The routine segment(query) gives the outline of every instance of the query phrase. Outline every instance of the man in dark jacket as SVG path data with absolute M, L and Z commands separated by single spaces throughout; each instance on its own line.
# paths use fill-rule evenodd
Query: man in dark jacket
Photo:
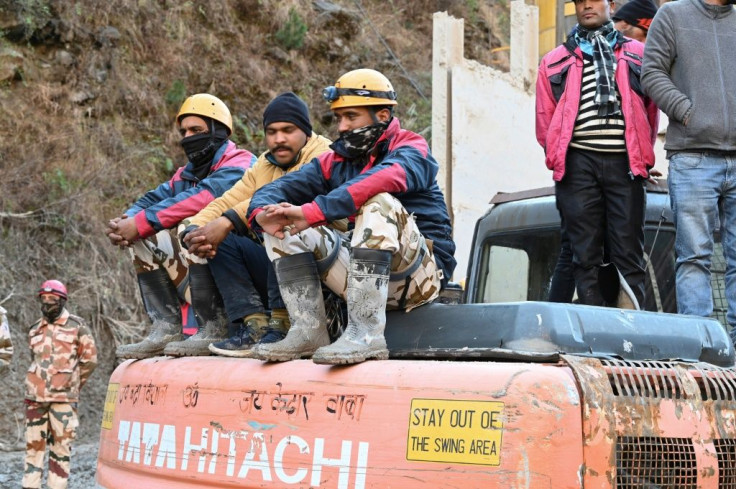
M 358 69 L 347 73 L 323 92 L 337 120 L 340 136 L 328 152 L 296 171 L 258 190 L 251 201 L 248 213 L 251 225 L 262 227 L 267 254 L 273 261 L 282 297 L 293 323 L 285 339 L 275 343 L 255 345 L 252 355 L 263 360 L 282 361 L 311 356 L 315 362 L 329 364 L 357 363 L 371 358 L 384 359 L 389 356 L 384 336 L 386 308 L 409 310 L 434 300 L 454 269 L 455 265 L 451 226 L 443 195 L 436 182 L 438 167 L 423 137 L 401 128 L 398 119 L 392 116 L 397 97 L 389 80 L 376 70 Z M 348 325 L 340 338 L 330 346 L 320 279 L 333 291 L 347 300 Z M 355 223 L 351 233 L 342 232 L 334 223 L 347 218 Z
M 639 309 L 644 300 L 643 236 L 645 199 L 644 182 L 653 163 L 658 117 L 657 107 L 641 91 L 639 80 L 643 44 L 625 37 L 615 30 L 611 18 L 611 3 L 607 0 L 576 0 L 575 5 L 578 23 L 573 35 L 563 44 L 546 55 L 540 63 L 536 94 L 536 121 L 537 139 L 545 150 L 547 167 L 554 171 L 557 204 L 573 251 L 573 269 L 580 302 L 589 305 L 605 305 L 612 301 L 604 298 L 599 282 L 599 272 L 612 269 L 604 266 L 604 242 L 609 245 L 609 256 L 614 268 L 613 278 L 627 293 L 625 303 L 619 300 L 614 305 Z M 621 296 L 616 293 L 608 295 L 614 299 Z
M 715 231 L 719 221 L 724 254 L 726 261 L 725 300 L 728 304 L 727 321 L 731 329 L 732 337 L 736 338 L 736 57 L 736 12 L 733 0 L 681 0 L 662 5 L 653 21 L 648 35 L 642 75 L 643 88 L 669 117 L 665 146 L 669 160 L 669 190 L 676 227 L 676 284 L 678 312 L 709 317 L 714 309 L 710 271 Z
M 238 148 L 228 139 L 232 131 L 232 117 L 226 105 L 218 98 L 208 94 L 196 94 L 186 99 L 179 110 L 176 120 L 182 139 L 180 143 L 188 158 L 187 165 L 178 169 L 172 178 L 145 194 L 128 209 L 123 216 L 108 221 L 107 234 L 112 244 L 130 248 L 145 309 L 153 324 L 149 335 L 140 343 L 119 346 L 115 354 L 120 358 L 145 358 L 162 354 L 168 343 L 184 340 L 180 302 L 193 305 L 199 328 L 193 339 L 207 338 L 207 343 L 227 338 L 227 322 L 221 299 L 206 261 L 181 248 L 177 234 L 181 221 L 196 214 L 208 204 L 223 194 L 242 178 L 244 171 L 255 162 L 256 157 L 248 151 Z M 209 353 L 206 349 L 179 349 L 189 354 Z

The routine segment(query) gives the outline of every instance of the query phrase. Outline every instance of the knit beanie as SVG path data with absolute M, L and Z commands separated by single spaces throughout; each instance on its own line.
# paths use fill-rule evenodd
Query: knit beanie
M 646 31 L 648 31 L 653 18 L 657 11 L 657 8 L 651 0 L 631 0 L 615 11 L 612 17 L 614 21 L 622 20 L 633 26 L 638 27 Z
M 292 123 L 304 132 L 309 138 L 312 134 L 312 127 L 310 121 L 308 108 L 305 102 L 292 92 L 285 92 L 274 98 L 268 105 L 264 111 L 263 118 L 263 123 L 264 129 L 270 124 L 276 122 L 287 122 Z

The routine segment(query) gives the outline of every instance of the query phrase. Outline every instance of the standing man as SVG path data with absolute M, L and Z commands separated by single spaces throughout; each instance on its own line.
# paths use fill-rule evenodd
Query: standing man
M 299 169 L 306 163 L 329 150 L 330 140 L 313 133 L 307 105 L 295 93 L 287 92 L 279 95 L 270 102 L 263 113 L 265 140 L 268 149 L 231 189 L 210 204 L 187 222 L 184 239 L 189 251 L 207 259 L 218 288 L 221 292 L 229 320 L 240 325 L 232 338 L 211 344 L 202 342 L 200 346 L 220 355 L 232 357 L 248 357 L 254 344 L 261 342 L 269 343 L 283 339 L 288 331 L 290 323 L 270 261 L 263 246 L 249 237 L 250 231 L 247 224 L 246 213 L 254 192 L 263 186 Z M 270 319 L 266 314 L 267 307 L 271 310 Z M 171 348 L 171 343 L 164 352 Z
M 41 304 L 42 318 L 30 328 L 29 337 L 32 360 L 26 378 L 26 445 L 25 470 L 22 482 L 23 488 L 41 488 L 44 458 L 47 440 L 50 445 L 49 454 L 47 486 L 51 489 L 66 489 L 70 470 L 71 445 L 78 426 L 77 407 L 80 391 L 96 367 L 97 363 L 97 352 L 94 338 L 83 319 L 70 314 L 65 307 L 67 299 L 67 288 L 58 280 L 49 280 L 43 283 L 38 293 Z
M 0 305 L 0 373 L 2 373 L 9 368 L 8 367 L 12 359 L 13 349 L 9 327 L 6 314 L 7 311 Z
M 187 165 L 178 169 L 172 178 L 147 193 L 130 207 L 122 217 L 109 220 L 106 233 L 113 245 L 130 248 L 145 309 L 153 324 L 148 336 L 142 342 L 118 347 L 115 354 L 120 358 L 145 358 L 162 354 L 168 342 L 185 340 L 182 330 L 181 302 L 193 305 L 199 328 L 192 341 L 205 338 L 209 341 L 218 341 L 227 337 L 227 322 L 224 315 L 222 302 L 206 261 L 181 249 L 177 235 L 177 228 L 182 220 L 195 214 L 230 188 L 242 178 L 244 171 L 255 162 L 255 156 L 246 150 L 240 149 L 228 139 L 232 132 L 232 117 L 226 105 L 218 98 L 208 94 L 196 94 L 186 99 L 179 110 L 176 120 L 182 139 L 180 143 L 188 158 Z M 183 349 L 180 354 L 196 354 L 193 350 Z
M 625 36 L 636 40 L 640 42 L 645 43 L 648 30 L 657 8 L 650 0 L 632 0 L 622 6 L 618 7 L 613 16 L 614 27 Z M 561 223 L 561 245 L 560 254 L 551 280 L 548 298 L 549 302 L 557 302 L 568 303 L 572 302 L 575 291 L 575 285 L 573 263 L 573 254 L 569 238 L 564 230 L 564 219 Z M 655 177 L 663 175 L 658 171 L 650 168 L 650 176 Z M 608 256 L 607 250 L 605 250 L 604 257 Z M 640 304 L 641 308 L 644 309 L 644 304 Z
M 546 55 L 541 61 L 536 92 L 536 137 L 545 150 L 547 167 L 553 171 L 557 203 L 573 253 L 573 271 L 580 302 L 589 305 L 605 305 L 598 278 L 604 259 L 604 243 L 608 244 L 610 261 L 617 268 L 621 287 L 629 290 L 630 307 L 638 309 L 644 300 L 643 233 L 645 202 L 644 182 L 654 162 L 653 146 L 656 137 L 658 114 L 656 106 L 641 91 L 639 77 L 644 45 L 615 31 L 611 16 L 612 3 L 607 0 L 576 0 L 575 5 L 578 23 L 572 36 L 563 44 Z
M 644 88 L 669 118 L 665 146 L 669 160 L 669 190 L 676 228 L 676 284 L 678 313 L 709 316 L 714 312 L 710 268 L 714 244 L 714 232 L 719 222 L 726 265 L 725 295 L 728 302 L 727 322 L 731 328 L 732 338 L 736 338 L 736 15 L 732 0 L 681 0 L 663 5 L 654 19 L 649 32 L 642 75 Z
M 455 265 L 451 226 L 443 195 L 436 182 L 438 167 L 423 137 L 402 128 L 392 112 L 397 103 L 392 85 L 384 75 L 372 69 L 359 69 L 347 73 L 323 92 L 337 121 L 340 136 L 327 153 L 254 193 L 248 211 L 250 223 L 263 229 L 266 251 L 273 262 L 282 297 L 292 321 L 291 329 L 282 341 L 254 346 L 253 356 L 267 361 L 282 361 L 312 356 L 315 363 L 346 364 L 389 357 L 384 334 L 387 308 L 409 310 L 434 300 L 454 270 Z M 348 324 L 342 336 L 330 346 L 320 280 L 347 301 Z M 330 224 L 346 218 L 355 221 L 352 233 L 343 232 Z

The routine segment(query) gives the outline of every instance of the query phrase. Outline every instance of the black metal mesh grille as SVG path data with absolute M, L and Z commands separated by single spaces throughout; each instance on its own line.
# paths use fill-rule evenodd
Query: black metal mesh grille
M 736 489 L 736 440 L 730 439 L 714 440 L 718 460 L 719 474 L 719 480 L 718 489 Z
M 684 389 L 679 373 L 669 364 L 665 362 L 648 361 L 644 362 L 625 361 L 606 359 L 601 362 L 607 369 L 613 393 L 616 396 L 674 399 L 684 399 L 688 397 Z
M 685 438 L 643 437 L 621 437 L 617 440 L 616 453 L 616 489 L 697 489 L 697 479 L 696 460 L 692 440 Z

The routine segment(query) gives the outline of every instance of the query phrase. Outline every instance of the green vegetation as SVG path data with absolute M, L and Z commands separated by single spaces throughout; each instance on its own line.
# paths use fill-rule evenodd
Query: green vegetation
M 171 86 L 164 97 L 167 104 L 174 108 L 178 108 L 187 97 L 187 89 L 185 84 L 182 80 L 176 79 L 178 80 L 174 80 Z
M 287 22 L 275 33 L 275 38 L 282 47 L 288 50 L 297 49 L 301 49 L 304 44 L 304 40 L 307 30 L 307 25 L 297 11 L 292 7 L 289 11 Z

